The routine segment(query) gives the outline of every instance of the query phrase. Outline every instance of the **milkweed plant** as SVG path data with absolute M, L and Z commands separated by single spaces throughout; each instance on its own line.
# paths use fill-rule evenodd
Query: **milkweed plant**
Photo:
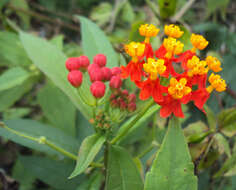
M 183 131 L 180 125 L 185 117 L 183 105 L 192 104 L 204 114 L 207 114 L 204 106 L 210 97 L 213 91 L 222 92 L 226 90 L 226 81 L 218 74 L 222 69 L 220 60 L 210 55 L 204 58 L 199 56 L 199 52 L 207 47 L 209 42 L 201 35 L 192 33 L 190 39 L 192 48 L 184 51 L 184 44 L 179 40 L 184 33 L 179 26 L 172 24 L 163 26 L 165 36 L 159 48 L 154 49 L 151 43 L 151 39 L 157 36 L 160 31 L 157 27 L 151 24 L 144 24 L 139 27 L 139 34 L 144 37 L 144 41 L 140 42 L 132 41 L 124 45 L 124 52 L 129 63 L 110 68 L 107 65 L 107 54 L 99 53 L 92 58 L 85 55 L 67 58 L 64 69 L 67 73 L 67 83 L 73 87 L 80 98 L 81 103 L 91 108 L 92 114 L 88 119 L 94 130 L 94 134 L 85 138 L 79 148 L 78 155 L 73 154 L 58 147 L 45 137 L 41 137 L 33 140 L 46 145 L 60 152 L 64 155 L 76 161 L 76 166 L 68 179 L 74 178 L 79 175 L 90 174 L 97 170 L 101 171 L 105 177 L 103 187 L 107 190 L 187 190 L 197 190 L 197 178 L 194 172 L 194 167 Z M 133 131 L 137 128 L 139 122 L 146 118 L 150 111 L 154 109 L 155 120 L 166 118 L 168 128 L 160 145 L 155 140 L 138 156 L 132 157 L 129 150 L 122 145 L 122 140 L 131 136 Z M 148 154 L 151 162 L 145 175 L 139 156 L 143 157 Z M 23 137 L 27 136 L 11 129 L 4 125 L 5 128 Z M 85 94 L 84 86 L 90 89 Z M 89 96 L 93 96 L 93 101 L 90 101 Z M 130 90 L 129 86 L 133 86 L 134 90 Z

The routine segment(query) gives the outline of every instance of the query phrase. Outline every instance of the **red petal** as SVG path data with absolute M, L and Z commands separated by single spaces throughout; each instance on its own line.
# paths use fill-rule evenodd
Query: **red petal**
M 173 107 L 173 111 L 175 116 L 177 117 L 184 118 L 184 115 L 182 111 L 181 102 L 179 100 L 175 100 Z
M 155 51 L 155 54 L 157 58 L 164 58 L 165 54 L 166 54 L 166 50 L 164 46 L 162 44 L 159 49 Z

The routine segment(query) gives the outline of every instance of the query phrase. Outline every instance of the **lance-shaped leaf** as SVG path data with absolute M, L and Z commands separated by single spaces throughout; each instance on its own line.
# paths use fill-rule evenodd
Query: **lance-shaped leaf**
M 0 91 L 7 90 L 11 88 L 15 87 L 21 84 L 27 79 L 29 78 L 30 74 L 26 71 L 20 67 L 16 67 L 12 68 L 3 73 L 0 77 Z
M 118 56 L 115 52 L 111 44 L 108 39 L 105 35 L 103 31 L 94 23 L 84 17 L 75 16 L 79 19 L 81 23 L 81 27 L 82 31 L 81 30 L 82 36 L 82 45 L 85 56 L 86 54 L 92 61 L 93 56 L 97 54 L 102 53 L 106 55 L 107 57 L 107 67 L 111 67 L 118 66 Z
M 82 173 L 91 163 L 94 159 L 97 154 L 100 150 L 105 141 L 105 137 L 100 135 L 101 134 L 93 134 L 95 135 L 88 136 L 82 143 L 80 148 L 78 157 L 75 169 L 74 170 L 70 176 L 69 178 L 72 178 Z
M 154 161 L 150 171 L 147 174 L 145 184 L 145 190 L 155 190 L 153 189 L 162 190 L 197 190 L 197 179 L 194 175 L 194 168 L 189 152 L 187 144 L 184 137 L 183 132 L 180 126 L 179 121 L 174 117 L 170 122 L 166 135 Z
M 143 190 L 143 186 L 142 179 L 138 170 L 132 158 L 128 152 L 124 149 L 118 146 L 111 145 L 110 147 L 109 145 L 108 156 L 107 166 L 106 181 L 105 190 Z
M 47 41 L 23 32 L 20 32 L 20 39 L 28 55 L 35 65 L 46 75 L 52 80 L 54 84 L 62 90 L 72 101 L 83 114 L 89 120 L 92 114 L 92 110 L 91 107 L 90 107 L 84 103 L 78 94 L 77 89 L 71 86 L 67 80 L 67 74 L 68 72 L 65 67 L 65 62 L 67 58 L 58 48 L 49 42 Z M 90 94 L 88 90 L 86 94 Z M 82 88 L 83 84 L 81 87 Z

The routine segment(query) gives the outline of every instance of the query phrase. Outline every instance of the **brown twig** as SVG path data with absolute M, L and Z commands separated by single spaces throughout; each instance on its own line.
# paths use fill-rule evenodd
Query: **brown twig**
M 43 12 L 47 12 L 55 15 L 61 17 L 63 17 L 70 20 L 74 21 L 74 18 L 71 16 L 61 12 L 55 12 L 46 8 L 46 7 L 40 5 L 34 2 L 31 2 L 30 5 L 35 8 Z
M 236 99 L 236 92 L 229 87 L 226 88 L 226 93 L 228 93 L 232 98 Z
M 72 24 L 66 23 L 64 22 L 60 19 L 56 19 L 56 20 L 42 14 L 20 8 L 10 5 L 9 4 L 8 8 L 17 12 L 18 11 L 36 18 L 40 20 L 41 20 L 55 24 L 57 24 L 61 26 L 72 30 L 78 32 L 80 32 L 80 28 L 79 27 Z
M 193 4 L 195 1 L 196 0 L 189 0 L 180 10 L 180 11 L 176 13 L 173 17 L 172 19 L 171 17 L 171 21 L 175 23 L 177 21 L 179 21 L 186 12 Z

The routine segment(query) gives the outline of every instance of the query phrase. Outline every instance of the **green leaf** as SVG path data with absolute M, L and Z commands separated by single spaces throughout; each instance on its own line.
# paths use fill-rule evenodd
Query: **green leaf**
M 227 140 L 222 134 L 218 133 L 213 136 L 215 137 L 213 137 L 216 142 L 218 149 L 220 154 L 225 153 L 226 153 L 228 157 L 231 157 L 231 152 L 230 148 L 229 143 Z
M 107 171 L 106 175 L 106 179 L 105 190 L 143 190 L 143 186 L 142 179 L 138 170 L 132 158 L 128 152 L 124 149 L 118 146 L 110 145 L 108 149 Z
M 189 125 L 185 128 L 184 129 L 184 134 L 186 137 L 188 143 L 198 143 L 200 142 L 207 136 L 212 132 L 208 130 L 208 128 L 205 123 L 204 123 L 200 121 L 193 123 Z
M 138 139 L 140 137 L 136 135 L 133 134 L 136 132 L 142 127 L 146 127 L 145 124 L 145 122 L 149 121 L 149 120 L 153 114 L 157 112 L 159 110 L 160 106 L 156 105 L 154 105 L 141 117 L 127 133 L 124 137 L 121 138 L 119 142 L 124 141 L 126 141 L 123 143 L 131 143 Z M 138 115 L 135 115 L 133 116 L 121 126 L 117 134 L 118 135 L 123 132 L 136 117 Z M 143 134 L 139 134 L 142 136 L 143 136 Z
M 189 152 L 188 147 L 183 134 L 181 127 L 177 118 L 172 118 L 169 125 L 168 130 L 161 146 L 157 154 L 150 171 L 147 174 L 145 184 L 145 190 L 163 189 L 176 190 L 197 190 L 197 179 L 194 175 L 194 167 Z
M 68 176 L 73 168 L 73 164 L 71 162 L 67 163 L 60 161 L 53 160 L 45 157 L 33 156 L 20 156 L 19 159 L 22 164 L 23 164 L 24 168 L 34 176 L 41 180 L 45 183 L 59 190 L 75 190 L 79 184 L 83 182 L 84 181 L 84 177 L 82 176 L 75 178 L 72 180 L 67 179 Z
M 54 45 L 58 48 L 58 49 L 63 50 L 63 44 L 64 36 L 62 35 L 58 35 L 54 37 L 49 41 Z
M 33 84 L 33 80 L 28 80 L 23 83 L 23 84 L 7 90 L 2 91 L 0 94 L 0 111 L 4 111 L 11 106 L 18 100 L 27 92 L 32 89 Z
M 17 160 L 13 168 L 12 175 L 12 177 L 20 183 L 20 185 L 19 190 L 28 190 L 33 188 L 33 184 L 36 179 L 30 172 L 26 171 L 24 167 L 20 161 L 18 160 Z
M 3 112 L 3 119 L 6 120 L 15 119 L 23 117 L 29 114 L 32 110 L 29 108 L 25 108 L 21 107 L 23 108 L 12 108 L 7 110 Z
M 112 11 L 112 5 L 110 3 L 106 2 L 103 2 L 99 4 L 99 5 L 92 9 L 90 18 L 95 21 L 99 26 L 103 26 L 109 22 L 111 17 Z
M 27 29 L 29 28 L 30 24 L 30 14 L 25 14 L 25 12 L 21 11 L 14 11 L 14 13 L 18 15 L 21 21 L 24 28 Z M 27 1 L 25 0 L 11 0 L 10 2 L 11 6 L 13 6 L 19 9 L 22 9 L 27 12 L 28 10 L 29 12 L 29 7 Z
M 5 122 L 8 127 L 15 130 L 27 135 L 37 138 L 43 136 L 45 137 L 56 145 L 61 147 L 66 150 L 72 153 L 76 154 L 76 153 L 78 149 L 78 144 L 76 139 L 72 137 L 67 135 L 60 130 L 47 125 L 42 124 L 36 121 L 27 119 L 16 119 L 14 120 L 9 120 Z M 4 137 L 15 142 L 27 147 L 30 148 L 44 152 L 53 155 L 58 155 L 59 153 L 45 145 L 37 143 L 33 141 L 14 134 L 6 129 L 2 128 L 0 128 L 0 136 Z
M 72 101 L 88 120 L 89 119 L 91 118 L 92 112 L 91 107 L 90 107 L 83 102 L 82 101 L 78 94 L 76 89 L 70 85 L 68 81 L 67 80 L 67 72 L 65 66 L 66 56 L 56 47 L 49 42 L 47 42 L 47 41 L 23 32 L 20 32 L 20 38 L 25 49 L 28 55 L 36 66 L 43 72 L 53 81 L 55 85 L 61 89 Z
M 223 175 L 227 172 L 231 170 L 229 169 L 235 170 L 235 168 L 234 168 L 236 164 L 236 153 L 234 153 L 231 157 L 226 160 L 223 165 L 220 169 L 213 177 L 219 177 Z
M 75 169 L 74 170 L 70 176 L 70 179 L 82 173 L 91 163 L 94 159 L 97 154 L 100 150 L 105 141 L 105 137 L 100 135 L 101 134 L 93 134 L 95 135 L 88 136 L 83 142 L 80 147 L 79 153 Z
M 26 71 L 20 67 L 15 67 L 10 69 L 9 69 L 0 76 L 0 91 L 7 90 L 21 84 L 26 80 L 29 78 L 30 74 Z
M 70 135 L 75 136 L 75 124 L 76 110 L 75 106 L 71 103 L 68 97 L 59 89 L 54 85 L 51 83 L 49 83 L 43 87 L 39 92 L 37 96 L 38 101 L 43 111 L 43 113 L 47 118 L 53 126 L 58 128 Z
M 217 120 L 216 116 L 212 110 L 206 105 L 204 105 L 204 108 L 206 112 L 206 115 L 207 119 L 210 129 L 215 131 L 216 130 Z
M 92 60 L 95 55 L 99 53 L 101 53 L 107 56 L 107 64 L 106 66 L 112 68 L 110 67 L 118 66 L 118 56 L 114 50 L 111 44 L 108 40 L 103 31 L 95 24 L 86 18 L 84 17 L 75 16 L 80 20 L 81 24 L 82 43 L 84 54 L 87 56 Z
M 124 22 L 132 23 L 133 22 L 135 18 L 135 14 L 133 9 L 130 3 L 129 2 L 128 0 L 123 7 L 121 14 L 121 18 L 123 21 Z
M 212 0 L 207 0 L 207 16 L 211 16 L 209 15 L 220 9 L 226 9 L 230 1 L 228 0 L 216 0 L 218 1 Z
M 31 62 L 26 53 L 20 41 L 18 36 L 14 33 L 10 32 L 0 32 L 0 65 L 9 66 L 27 66 L 32 63 Z
M 160 16 L 164 19 L 168 18 L 173 15 L 174 15 L 174 14 L 176 10 L 177 0 L 156 0 L 158 3 L 160 12 Z
M 102 183 L 104 179 L 103 180 L 104 176 L 101 172 L 94 172 L 89 178 L 88 180 L 87 180 L 79 186 L 76 190 L 100 190 L 101 188 Z

